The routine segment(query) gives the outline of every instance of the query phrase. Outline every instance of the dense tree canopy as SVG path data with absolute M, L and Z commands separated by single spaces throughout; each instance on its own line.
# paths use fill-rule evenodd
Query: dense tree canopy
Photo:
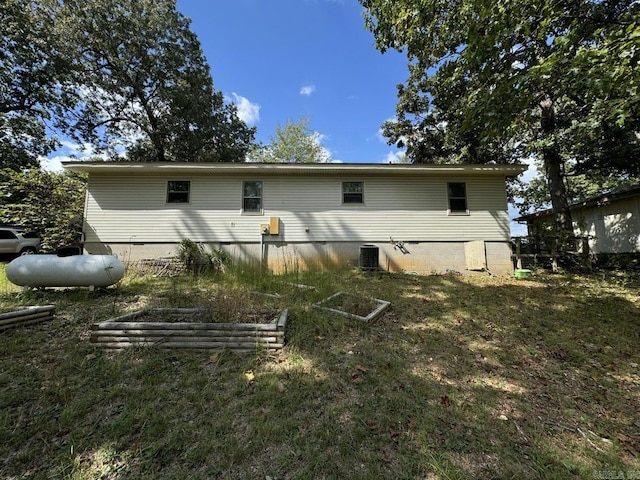
M 0 40 L 0 166 L 16 169 L 38 165 L 38 156 L 48 154 L 56 145 L 56 141 L 48 136 L 45 124 L 51 117 L 52 106 L 70 106 L 69 97 L 65 96 L 60 86 L 69 80 L 70 64 L 60 52 L 60 42 L 53 27 L 57 11 L 53 2 L 29 2 L 22 0 L 2 0 L 0 7 L 0 24 L 4 30 Z
M 407 53 L 410 73 L 406 85 L 400 86 L 396 121 L 387 123 L 383 128 L 390 141 L 407 147 L 407 153 L 415 162 L 458 161 L 479 163 L 496 162 L 514 162 L 526 156 L 537 158 L 543 170 L 558 229 L 569 235 L 572 229 L 564 178 L 567 166 L 578 173 L 599 169 L 615 174 L 638 173 L 640 168 L 638 131 L 640 35 L 638 21 L 640 4 L 631 0 L 557 2 L 525 0 L 360 0 L 366 10 L 367 27 L 374 33 L 379 50 L 394 48 Z
M 190 21 L 176 10 L 175 0 L 64 0 L 1 0 L 0 13 L 4 34 L 0 39 L 0 158 L 3 166 L 16 168 L 36 166 L 38 157 L 48 154 L 57 144 L 51 133 L 54 129 L 84 144 L 89 142 L 96 153 L 107 153 L 113 160 L 126 155 L 129 160 L 150 161 L 243 161 L 253 141 L 254 131 L 238 118 L 235 106 L 225 101 L 221 92 L 215 91 L 209 69 L 196 36 L 190 29 Z
M 75 66 L 81 77 L 78 83 L 79 107 L 68 112 L 65 125 L 79 140 L 88 141 L 115 157 L 125 147 L 129 160 L 154 161 L 243 161 L 253 139 L 254 132 L 239 119 L 234 105 L 225 103 L 222 93 L 214 91 L 212 79 L 198 39 L 190 29 L 190 20 L 176 11 L 175 0 L 66 0 L 63 12 L 65 23 L 59 27 L 72 34 L 69 40 L 74 47 Z
M 258 146 L 251 152 L 250 158 L 252 161 L 267 162 L 292 163 L 317 163 L 330 162 L 331 158 L 329 152 L 321 144 L 319 135 L 311 130 L 309 126 L 310 120 L 302 116 L 297 122 L 287 121 L 283 127 L 279 126 L 276 129 L 275 135 L 270 138 L 270 144 Z
M 638 185 L 638 178 L 630 175 L 616 176 L 599 174 L 596 169 L 589 172 L 564 176 L 569 204 L 577 203 L 604 193 L 612 192 Z M 539 172 L 533 178 L 526 183 L 519 181 L 511 185 L 512 191 L 512 203 L 524 214 L 549 208 L 550 202 L 547 183 L 543 174 Z M 565 170 L 570 171 L 574 166 L 566 166 Z

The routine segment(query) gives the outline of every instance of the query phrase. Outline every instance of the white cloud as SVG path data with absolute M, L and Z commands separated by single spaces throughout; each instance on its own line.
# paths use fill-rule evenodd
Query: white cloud
M 53 172 L 59 172 L 63 171 L 62 165 L 61 161 L 70 161 L 75 159 L 69 156 L 55 156 L 47 158 L 43 157 L 39 158 L 41 168 L 46 171 Z
M 409 163 L 405 152 L 388 152 L 384 159 L 383 159 L 382 163 L 393 164 L 400 164 Z
M 529 183 L 534 178 L 538 176 L 540 172 L 537 164 L 534 157 L 530 157 L 521 159 L 522 163 L 526 164 L 529 168 L 518 178 L 525 183 Z
M 314 131 L 310 136 L 312 140 L 315 145 L 320 147 L 321 151 L 319 160 L 318 158 L 319 163 L 343 163 L 340 161 L 338 161 L 331 158 L 331 151 L 322 145 L 322 141 L 328 138 L 323 134 Z
M 314 85 L 308 85 L 301 87 L 299 94 L 300 93 L 302 95 L 309 96 L 316 91 L 316 86 Z
M 89 143 L 77 143 L 67 140 L 63 140 L 59 149 L 52 155 L 48 157 L 39 157 L 41 169 L 52 172 L 59 172 L 63 171 L 62 162 L 69 161 L 80 161 L 98 158 L 106 160 L 108 155 L 102 154 L 96 154 L 93 145 Z
M 233 102 L 236 104 L 237 108 L 238 117 L 248 125 L 253 125 L 258 122 L 260 118 L 259 114 L 260 108 L 261 108 L 259 104 L 253 103 L 248 99 L 233 92 L 232 94 L 233 98 Z

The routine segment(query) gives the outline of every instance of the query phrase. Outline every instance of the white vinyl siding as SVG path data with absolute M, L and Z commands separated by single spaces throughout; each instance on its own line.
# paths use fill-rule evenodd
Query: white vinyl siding
M 587 207 L 573 212 L 574 222 L 574 230 L 577 236 L 588 236 L 590 250 L 594 253 L 623 253 L 640 252 L 640 197 L 636 197 L 614 201 L 600 207 Z
M 165 204 L 168 176 L 102 175 L 91 173 L 86 212 L 85 241 L 112 242 L 178 242 L 185 237 L 198 242 L 260 242 L 259 224 L 265 221 L 262 217 L 242 215 L 243 180 L 263 181 L 262 205 L 264 216 L 280 218 L 283 233 L 270 239 L 291 242 L 339 241 L 388 242 L 391 236 L 398 241 L 504 241 L 509 239 L 509 225 L 504 179 L 502 175 L 476 177 L 472 175 L 446 176 L 423 175 L 401 176 L 361 176 L 366 190 L 366 203 L 351 206 L 342 203 L 342 183 L 354 179 L 338 176 L 266 175 L 261 178 L 244 178 L 240 175 L 197 175 L 183 180 L 190 180 L 190 204 Z M 448 216 L 447 182 L 466 183 L 468 216 Z

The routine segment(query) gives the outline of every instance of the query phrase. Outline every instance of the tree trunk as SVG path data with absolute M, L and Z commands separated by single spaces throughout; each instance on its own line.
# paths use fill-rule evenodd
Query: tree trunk
M 575 241 L 573 227 L 572 217 L 568 202 L 567 193 L 562 172 L 563 161 L 557 146 L 553 140 L 549 144 L 542 149 L 542 158 L 547 182 L 551 199 L 554 223 L 559 242 L 559 248 L 565 247 L 572 251 L 575 250 Z M 553 101 L 548 98 L 541 102 L 541 127 L 544 137 L 549 138 L 555 131 L 556 127 L 555 114 L 553 106 Z

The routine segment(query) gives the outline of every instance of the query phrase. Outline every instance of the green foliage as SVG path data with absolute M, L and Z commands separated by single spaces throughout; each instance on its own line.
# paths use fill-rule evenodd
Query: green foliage
M 287 121 L 283 127 L 277 126 L 275 135 L 271 137 L 268 145 L 255 147 L 250 155 L 251 160 L 260 162 L 275 163 L 317 163 L 330 162 L 331 158 L 328 152 L 320 143 L 320 135 L 312 131 L 309 126 L 310 120 L 305 117 L 300 117 L 297 122 Z
M 630 176 L 621 177 L 600 175 L 595 170 L 584 174 L 578 174 L 565 177 L 568 198 L 570 203 L 576 203 L 607 192 L 611 192 L 633 186 L 638 184 L 638 180 Z M 522 215 L 543 209 L 549 208 L 550 204 L 549 190 L 546 180 L 540 173 L 526 184 L 521 181 L 516 181 L 510 188 L 510 196 Z
M 47 156 L 57 145 L 57 140 L 50 137 L 47 127 L 54 128 L 82 143 L 91 143 L 96 151 L 118 160 L 124 152 L 133 161 L 243 161 L 252 142 L 255 131 L 239 119 L 234 105 L 225 101 L 222 93 L 214 90 L 209 67 L 188 19 L 176 11 L 175 0 L 123 0 L 69 1 L 43 0 L 36 2 L 24 0 L 5 0 L 0 10 L 0 20 L 4 29 L 0 45 L 0 167 L 18 169 L 38 165 L 38 156 Z
M 390 142 L 407 147 L 407 154 L 415 162 L 458 161 L 476 163 L 509 163 L 530 155 L 539 161 L 544 171 L 557 226 L 562 230 L 571 231 L 571 218 L 563 178 L 565 164 L 571 161 L 572 174 L 599 170 L 601 174 L 632 175 L 640 172 L 640 153 L 637 67 L 640 53 L 638 46 L 638 3 L 627 0 L 608 2 L 585 0 L 574 2 L 500 0 L 492 2 L 465 0 L 453 3 L 445 0 L 361 0 L 368 28 L 373 32 L 379 49 L 395 48 L 408 54 L 410 75 L 405 85 L 400 86 L 396 122 L 388 122 L 383 129 Z
M 178 258 L 187 272 L 197 276 L 202 275 L 221 272 L 229 260 L 228 254 L 221 250 L 214 250 L 210 252 L 206 251 L 203 245 L 195 242 L 189 239 L 182 239 L 178 245 Z
M 223 94 L 214 90 L 209 68 L 197 38 L 190 28 L 190 20 L 176 11 L 175 0 L 101 0 L 88 2 L 76 0 L 65 2 L 59 27 L 67 33 L 78 74 L 79 108 L 68 111 L 61 125 L 79 140 L 91 142 L 100 151 L 117 158 L 123 147 L 131 160 L 148 161 L 243 161 L 253 138 L 254 130 L 249 128 L 238 118 L 235 106 L 224 102 Z
M 76 244 L 80 239 L 82 229 L 86 179 L 78 175 L 48 172 L 37 169 L 32 169 L 25 172 L 19 172 L 9 169 L 0 170 L 0 223 L 19 225 L 38 233 L 42 239 L 42 250 L 53 251 L 61 246 Z
M 51 117 L 52 110 L 55 105 L 70 107 L 69 98 L 64 93 L 62 88 L 68 79 L 70 67 L 60 51 L 61 41 L 53 27 L 57 3 L 48 1 L 30 2 L 23 0 L 3 0 L 0 10 L 0 24 L 4 27 L 0 41 L 0 168 L 17 169 L 38 166 L 38 157 L 46 155 L 56 147 L 56 140 L 47 136 L 45 124 Z

